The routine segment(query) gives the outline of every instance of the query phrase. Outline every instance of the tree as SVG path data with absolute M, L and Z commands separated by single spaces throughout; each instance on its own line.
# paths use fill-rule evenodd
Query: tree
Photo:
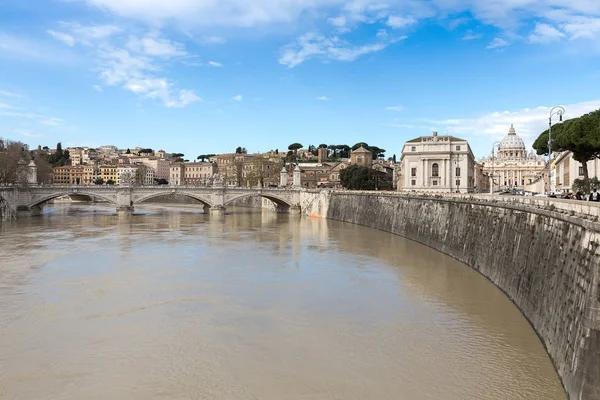
M 571 188 L 573 192 L 580 192 L 588 193 L 594 190 L 600 190 L 600 180 L 596 177 L 587 180 L 583 179 L 575 179 Z
M 70 155 L 68 151 L 63 151 L 61 142 L 57 143 L 57 144 L 55 153 L 48 158 L 48 162 L 54 167 L 61 166 L 70 165 Z
M 275 150 L 275 154 L 277 154 L 278 156 L 279 152 L 277 147 Z
M 46 184 L 51 182 L 51 176 L 53 171 L 51 166 L 48 160 L 48 155 L 42 151 L 36 150 L 33 155 L 33 158 L 37 168 L 37 182 Z
M 103 178 L 99 177 L 94 181 L 95 186 L 96 185 L 102 185 L 104 182 Z
M 174 162 L 183 162 L 184 153 L 173 153 L 172 156 Z
M 574 159 L 582 164 L 583 170 L 584 180 L 589 183 L 589 176 L 587 162 L 595 158 L 600 158 L 600 109 L 595 111 L 554 126 L 552 128 L 552 138 L 551 151 L 571 151 Z M 549 132 L 547 130 L 540 134 L 533 145 L 538 155 L 548 155 L 549 151 L 548 146 Z
M 297 151 L 303 147 L 302 144 L 295 142 L 297 143 L 293 143 L 288 146 L 288 150 L 293 151 L 295 155 L 296 153 L 297 155 Z
M 396 158 L 396 154 L 393 154 L 392 160 L 394 164 L 395 163 L 398 162 L 396 161 L 397 159 Z
M 131 154 L 131 150 L 128 148 L 125 154 Z
M 114 180 L 110 179 L 109 178 L 106 182 L 107 185 L 114 185 L 116 182 Z
M 375 173 L 372 169 L 358 165 L 353 165 L 340 171 L 340 180 L 344 188 L 352 190 L 374 190 L 376 187 L 376 182 Z
M 157 178 L 156 183 L 159 185 L 167 185 L 168 183 L 168 181 L 166 179 L 162 178 L 158 179 Z
M 203 154 L 204 155 L 199 155 L 197 158 L 197 160 L 200 160 L 201 162 L 205 162 L 206 158 L 208 158 L 208 156 Z
M 27 145 L 21 142 L 5 140 L 0 139 L 0 185 L 13 184 L 23 181 L 25 179 L 27 172 L 27 165 L 30 160 L 30 154 L 28 150 Z
M 349 158 L 350 156 L 350 146 L 344 144 L 342 145 L 338 145 L 337 147 L 339 151 L 339 157 L 342 158 Z
M 308 149 L 308 153 L 309 152 L 315 156 L 317 156 L 318 155 L 317 150 L 317 148 L 313 145 L 309 145 Z
M 235 151 L 236 154 L 241 154 L 242 152 L 242 147 L 240 146 L 238 146 Z

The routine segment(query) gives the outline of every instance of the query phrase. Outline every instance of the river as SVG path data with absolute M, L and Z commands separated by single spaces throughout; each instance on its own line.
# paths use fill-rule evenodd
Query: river
M 100 205 L 55 205 L 46 207 L 42 216 L 0 224 L 0 399 L 115 400 L 195 399 L 210 400 L 344 400 L 565 399 L 565 393 L 549 358 L 534 331 L 512 303 L 493 284 L 463 264 L 429 248 L 397 236 L 351 224 L 239 208 L 223 217 L 205 215 L 195 207 L 155 205 L 137 208 L 136 216 L 114 216 L 114 208 Z

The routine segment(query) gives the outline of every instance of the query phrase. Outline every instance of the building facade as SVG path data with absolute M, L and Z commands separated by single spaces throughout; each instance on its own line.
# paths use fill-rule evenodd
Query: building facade
M 397 185 L 399 191 L 417 191 L 473 193 L 475 184 L 474 175 L 474 166 L 475 162 L 473 154 L 467 141 L 453 136 L 438 136 L 437 132 L 433 132 L 431 136 L 424 136 L 410 140 L 405 143 L 400 161 L 401 165 L 401 171 Z
M 552 186 L 551 191 L 556 192 L 571 192 L 575 179 L 583 179 L 584 177 L 583 165 L 579 162 L 573 159 L 573 154 L 568 150 L 557 155 L 553 163 L 554 164 L 552 180 Z M 588 174 L 588 178 L 596 178 L 600 179 L 600 159 L 594 159 L 587 162 Z
M 544 158 L 536 155 L 532 149 L 528 154 L 525 144 L 517 134 L 512 124 L 508 133 L 500 143 L 497 158 L 492 152 L 489 157 L 478 160 L 483 166 L 483 172 L 494 177 L 494 191 L 500 191 L 512 189 L 524 189 L 526 185 L 533 184 L 548 174 L 548 167 Z
M 350 163 L 352 164 L 361 165 L 365 167 L 371 167 L 373 159 L 373 153 L 361 146 L 357 149 L 352 151 L 350 157 Z

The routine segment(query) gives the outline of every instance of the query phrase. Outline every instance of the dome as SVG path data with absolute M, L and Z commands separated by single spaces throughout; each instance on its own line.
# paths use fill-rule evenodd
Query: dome
M 523 141 L 520 137 L 516 135 L 516 132 L 512 124 L 507 135 L 501 142 L 499 150 L 512 150 L 525 151 L 526 147 Z

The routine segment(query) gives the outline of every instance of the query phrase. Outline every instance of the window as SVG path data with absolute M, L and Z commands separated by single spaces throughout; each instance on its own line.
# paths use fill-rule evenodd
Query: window
M 456 146 L 456 151 L 461 151 L 461 146 L 459 145 Z
M 584 176 L 584 171 L 583 166 L 580 166 L 579 169 L 579 176 Z
M 432 181 L 433 186 L 437 186 L 438 185 L 438 181 L 434 180 L 435 181 Z
M 439 165 L 436 163 L 435 162 L 432 166 L 432 176 L 434 177 L 438 177 L 439 175 Z
M 460 177 L 460 167 L 457 167 L 456 170 L 456 177 Z
M 412 152 L 415 152 L 416 150 L 416 146 L 412 146 L 411 149 Z
M 459 187 L 460 185 L 461 180 L 460 182 L 460 180 L 456 180 L 456 186 Z
M 411 168 L 411 177 L 416 177 L 417 173 L 417 168 Z
M 411 180 L 411 185 L 414 186 L 416 185 L 416 180 Z

